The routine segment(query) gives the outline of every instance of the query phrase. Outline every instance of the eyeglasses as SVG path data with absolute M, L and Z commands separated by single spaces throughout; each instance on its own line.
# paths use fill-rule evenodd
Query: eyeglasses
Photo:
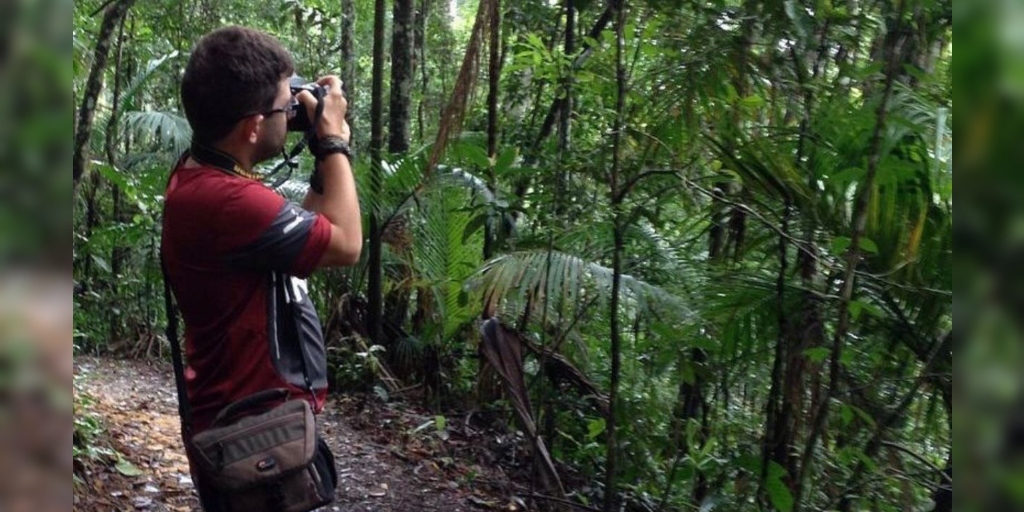
M 291 119 L 295 117 L 301 104 L 293 97 L 290 103 L 283 107 L 272 109 L 258 114 L 268 117 L 274 114 L 281 112 L 285 113 L 287 119 Z

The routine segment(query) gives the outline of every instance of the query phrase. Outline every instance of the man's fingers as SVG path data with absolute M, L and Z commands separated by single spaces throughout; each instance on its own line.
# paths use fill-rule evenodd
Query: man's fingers
M 339 77 L 333 75 L 329 75 L 319 79 L 317 82 L 319 85 L 326 86 L 329 91 L 335 88 L 340 91 L 341 89 L 342 82 Z
M 315 106 L 316 102 L 316 98 L 307 90 L 302 90 L 295 96 L 297 101 L 305 105 L 311 105 Z

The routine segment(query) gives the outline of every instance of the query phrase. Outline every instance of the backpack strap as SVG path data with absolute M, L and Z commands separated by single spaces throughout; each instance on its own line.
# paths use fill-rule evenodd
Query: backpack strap
M 187 440 L 191 433 L 191 412 L 186 389 L 183 360 L 177 330 L 178 318 L 177 309 L 174 302 L 170 286 L 166 264 L 161 253 L 161 266 L 164 283 L 165 307 L 167 319 L 166 336 L 171 347 L 172 359 L 175 375 L 175 380 L 177 391 L 178 407 L 181 424 L 182 439 Z

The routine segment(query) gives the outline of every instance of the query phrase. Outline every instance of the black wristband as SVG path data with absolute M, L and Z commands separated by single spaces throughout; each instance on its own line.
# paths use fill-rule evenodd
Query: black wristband
M 314 151 L 314 155 L 317 161 L 321 161 L 331 154 L 340 153 L 346 156 L 350 162 L 354 159 L 352 148 L 343 138 L 336 136 L 330 136 L 322 138 L 318 138 Z

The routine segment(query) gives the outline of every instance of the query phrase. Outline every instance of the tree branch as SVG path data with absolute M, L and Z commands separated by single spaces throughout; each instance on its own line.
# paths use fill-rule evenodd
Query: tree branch
M 79 111 L 73 148 L 73 188 L 76 189 L 86 170 L 88 158 L 88 145 L 91 135 L 93 122 L 95 117 L 95 111 L 103 85 L 104 75 L 110 48 L 111 41 L 114 31 L 135 0 L 116 0 L 105 12 L 97 39 L 94 55 L 93 64 L 86 82 L 85 90 Z
M 606 3 L 605 9 L 588 33 L 589 38 L 584 40 L 580 53 L 574 61 L 572 66 L 573 70 L 579 69 L 592 52 L 593 46 L 589 41 L 594 40 L 599 42 L 601 34 L 610 22 L 615 11 L 616 0 L 611 0 Z M 558 115 L 567 101 L 563 98 L 553 100 L 545 117 L 539 133 L 534 143 L 534 149 L 538 148 L 551 133 Z

